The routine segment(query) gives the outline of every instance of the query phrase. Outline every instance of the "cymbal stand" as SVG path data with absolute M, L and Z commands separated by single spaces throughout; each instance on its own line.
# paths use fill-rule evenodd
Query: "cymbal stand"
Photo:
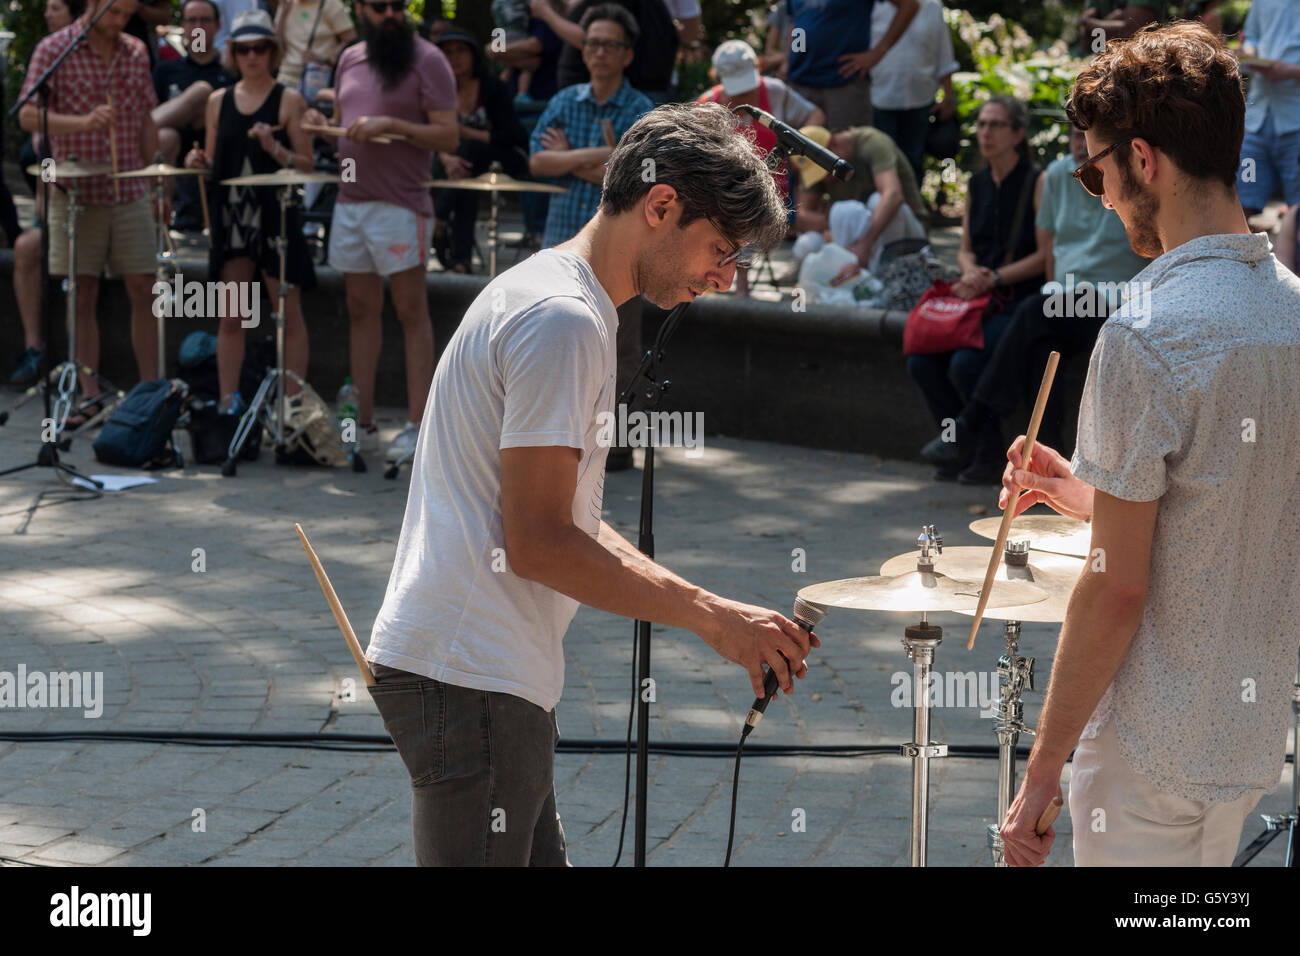
M 929 759 L 947 756 L 948 746 L 930 741 L 930 715 L 929 696 L 930 678 L 935 652 L 942 639 L 942 628 L 928 623 L 925 612 L 921 612 L 921 623 L 908 626 L 901 642 L 907 650 L 908 657 L 913 661 L 913 740 L 901 746 L 901 755 L 913 758 L 912 789 L 911 866 L 926 867 L 928 839 L 928 813 Z M 942 537 L 935 533 L 934 525 L 926 525 L 916 541 L 921 552 L 917 561 L 917 571 L 934 573 L 934 555 L 942 553 Z
M 156 283 L 173 290 L 169 293 L 173 298 L 173 308 L 169 310 L 155 308 L 157 319 L 157 368 L 159 378 L 166 378 L 165 349 L 165 315 L 169 314 L 173 316 L 183 315 L 183 303 L 176 295 L 172 282 L 177 270 L 175 249 L 171 246 L 165 214 L 166 204 L 166 194 L 165 177 L 159 176 L 154 178 L 154 199 L 156 218 L 155 226 L 156 240 L 156 264 L 155 275 Z
M 1292 703 L 1294 717 L 1293 730 L 1293 741 L 1296 752 L 1293 756 L 1292 775 L 1292 795 L 1290 812 L 1275 814 L 1260 814 L 1265 830 L 1250 844 L 1241 850 L 1232 863 L 1233 867 L 1245 866 L 1281 833 L 1287 833 L 1288 841 L 1283 866 L 1288 867 L 1300 867 L 1300 663 L 1298 663 L 1295 680 Z
M 236 462 L 254 428 L 263 426 L 270 432 L 277 461 L 284 455 L 289 442 L 285 427 L 285 380 L 286 376 L 284 343 L 287 318 L 286 305 L 290 286 L 287 280 L 288 220 L 288 209 L 295 196 L 295 186 L 279 186 L 280 227 L 279 234 L 274 241 L 279 261 L 279 280 L 276 310 L 274 314 L 276 349 L 276 366 L 268 370 L 252 402 L 244 413 L 229 447 L 227 460 L 223 463 L 221 473 L 225 477 L 235 476 L 237 469 Z M 301 386 L 303 381 L 295 373 L 291 373 Z M 274 412 L 267 406 L 270 401 L 274 402 Z

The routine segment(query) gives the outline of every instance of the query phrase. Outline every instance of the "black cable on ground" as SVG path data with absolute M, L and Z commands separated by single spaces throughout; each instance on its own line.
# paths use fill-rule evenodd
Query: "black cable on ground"
M 292 734 L 274 733 L 130 730 L 124 731 L 0 731 L 0 742 L 134 742 L 199 746 L 258 747 L 287 747 L 304 749 L 349 750 L 361 753 L 394 751 L 394 747 L 389 736 L 318 732 Z M 810 757 L 849 758 L 873 756 L 900 756 L 898 745 L 785 745 L 756 743 L 746 748 L 752 757 Z M 699 758 L 728 757 L 734 754 L 730 744 L 718 742 L 679 741 L 650 741 L 649 750 L 656 755 Z M 604 754 L 625 752 L 624 741 L 576 738 L 562 739 L 557 746 L 557 752 L 573 754 L 593 753 Z M 970 745 L 949 745 L 948 756 L 963 759 L 998 759 L 997 744 Z M 1029 756 L 1030 747 L 1017 747 L 1017 757 Z M 1294 764 L 1294 754 L 1286 754 L 1285 761 Z

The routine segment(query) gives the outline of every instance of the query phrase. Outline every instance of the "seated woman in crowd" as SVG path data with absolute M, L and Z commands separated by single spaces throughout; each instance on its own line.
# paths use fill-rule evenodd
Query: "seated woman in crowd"
M 305 173 L 315 168 L 309 136 L 300 127 L 306 105 L 302 96 L 273 78 L 281 49 L 268 15 L 260 10 L 238 15 L 227 44 L 226 67 L 237 83 L 211 93 L 206 110 L 206 149 L 193 149 L 186 158 L 187 168 L 211 168 L 208 186 L 212 223 L 209 275 L 225 283 L 250 283 L 260 274 L 273 304 L 278 296 L 280 215 L 277 187 L 225 186 L 223 180 L 255 174 L 274 173 L 289 165 Z M 290 208 L 287 219 L 288 242 L 285 278 L 293 285 L 286 298 L 285 367 L 305 378 L 308 358 L 308 338 L 301 307 L 301 292 L 315 287 L 315 274 L 296 208 Z M 244 333 L 237 295 L 223 307 L 218 334 L 217 356 L 221 397 L 220 410 L 234 414 L 253 396 L 237 396 L 244 351 Z M 287 395 L 299 391 L 296 383 L 286 386 Z
M 1009 96 L 992 96 L 978 110 L 976 128 L 978 147 L 988 166 L 970 178 L 959 253 L 960 277 L 951 287 L 954 294 L 966 300 L 991 292 L 993 297 L 983 319 L 984 348 L 964 348 L 944 353 L 908 356 L 907 367 L 941 431 L 957 418 L 974 391 L 979 376 L 1020 303 L 1038 291 L 1044 281 L 1045 247 L 1034 226 L 1045 176 L 1029 158 L 1027 136 L 1028 113 L 1023 104 Z M 974 484 L 999 484 L 1005 461 L 1005 446 L 997 418 L 984 422 L 975 438 L 974 461 L 966 467 L 946 466 L 936 469 L 935 479 Z
M 451 28 L 442 33 L 436 42 L 446 57 L 456 80 L 461 142 L 455 153 L 438 153 L 439 160 L 448 178 L 457 179 L 483 174 L 497 161 L 504 172 L 516 178 L 528 178 L 528 135 L 516 115 L 509 90 L 486 66 L 475 38 L 462 30 Z M 435 199 L 434 251 L 440 262 L 450 271 L 466 273 L 471 271 L 474 231 L 480 193 L 467 190 L 441 189 Z

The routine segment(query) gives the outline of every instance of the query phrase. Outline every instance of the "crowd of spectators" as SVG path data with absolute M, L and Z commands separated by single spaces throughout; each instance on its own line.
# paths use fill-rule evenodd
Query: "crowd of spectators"
M 865 17 L 862 0 L 780 0 L 769 8 L 765 44 L 703 36 L 699 0 L 493 0 L 490 41 L 438 16 L 439 4 L 429 3 L 419 32 L 434 44 L 454 77 L 456 147 L 438 151 L 431 175 L 455 180 L 498 169 L 514 177 L 555 182 L 565 193 L 523 196 L 524 246 L 552 246 L 573 236 L 599 205 L 605 160 L 623 132 L 650 108 L 677 99 L 681 67 L 708 60 L 713 83 L 698 99 L 767 111 L 852 164 L 854 176 L 844 183 L 800 157 L 773 171 L 789 207 L 790 235 L 803 276 L 819 275 L 828 289 L 870 277 L 878 289 L 891 248 L 925 256 L 933 217 L 921 194 L 927 140 L 935 124 L 954 119 L 956 59 L 941 0 L 875 0 Z M 943 435 L 924 450 L 942 480 L 996 481 L 1005 445 L 998 422 L 1021 402 L 1050 348 L 1087 352 L 1110 304 L 1081 323 L 1052 323 L 1045 283 L 1122 283 L 1147 264 L 1132 252 L 1119 217 L 1072 181 L 1071 170 L 1088 158 L 1082 134 L 1072 135 L 1070 153 L 1041 170 L 1028 149 L 1035 118 L 1014 98 L 991 95 L 966 122 L 980 158 L 966 193 L 952 294 L 964 299 L 993 294 L 983 321 L 983 348 L 908 357 L 907 367 Z M 185 0 L 138 0 L 125 31 L 146 40 L 157 103 L 152 111 L 161 159 L 174 164 L 203 143 L 210 99 L 240 71 L 226 49 L 234 20 L 264 10 L 274 27 L 275 82 L 324 116 L 334 107 L 340 57 L 361 39 L 355 18 L 364 6 L 376 17 L 405 10 L 405 0 Z M 1253 58 L 1239 194 L 1247 213 L 1258 213 L 1278 191 L 1287 203 L 1275 249 L 1281 261 L 1296 270 L 1300 197 L 1300 5 L 1286 0 L 1255 0 L 1246 19 L 1241 54 Z M 474 271 L 478 193 L 443 188 L 434 194 L 431 247 L 445 270 Z M 5 224 L 20 263 L 14 274 L 26 342 L 11 382 L 32 382 L 44 349 L 36 316 L 39 231 L 21 232 Z M 1099 35 L 1120 39 L 1167 15 L 1162 3 L 1085 10 L 1075 23 L 1081 48 Z M 640 299 L 620 309 L 620 378 L 628 375 L 640 351 Z M 182 179 L 175 198 L 172 226 L 185 232 L 201 228 L 197 188 Z M 46 17 L 53 32 L 82 14 L 85 0 L 48 0 Z M 764 153 L 775 147 L 775 134 L 742 115 L 740 130 Z M 1045 440 L 1057 440 L 1065 412 L 1056 401 L 1043 423 Z M 156 40 L 176 11 L 183 49 Z M 1222 29 L 1213 2 L 1198 14 L 1211 29 Z M 38 136 L 24 144 L 24 165 L 42 155 Z M 738 269 L 736 293 L 749 294 L 748 273 Z

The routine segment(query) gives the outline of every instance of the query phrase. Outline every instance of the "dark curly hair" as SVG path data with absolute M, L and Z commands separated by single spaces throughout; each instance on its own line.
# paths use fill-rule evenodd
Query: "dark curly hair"
M 1179 169 L 1195 179 L 1213 181 L 1235 189 L 1244 132 L 1245 98 L 1237 61 L 1220 39 L 1200 23 L 1180 21 L 1162 27 L 1149 25 L 1127 40 L 1112 40 L 1077 77 L 1065 110 L 1071 122 L 1082 131 L 1094 130 L 1109 143 L 1139 136 L 1167 154 Z M 1118 161 L 1127 162 L 1132 147 L 1127 145 L 1116 150 Z

